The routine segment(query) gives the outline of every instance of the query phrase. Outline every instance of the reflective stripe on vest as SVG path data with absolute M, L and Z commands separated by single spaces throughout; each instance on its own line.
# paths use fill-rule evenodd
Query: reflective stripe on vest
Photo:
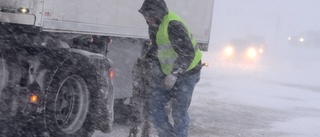
M 169 22 L 175 20 L 175 21 L 179 21 L 183 23 L 188 32 L 189 38 L 191 38 L 195 53 L 195 56 L 188 68 L 187 71 L 193 69 L 199 62 L 201 60 L 202 54 L 200 50 L 196 45 L 196 41 L 194 37 L 192 35 L 182 19 L 173 13 L 174 12 L 169 11 L 169 12 L 164 18 L 162 22 L 159 27 L 158 31 L 156 35 L 156 42 L 158 46 L 158 57 L 163 73 L 167 75 L 170 74 L 173 68 L 175 62 L 178 56 L 178 55 L 174 50 L 169 39 L 168 30 L 168 28 Z

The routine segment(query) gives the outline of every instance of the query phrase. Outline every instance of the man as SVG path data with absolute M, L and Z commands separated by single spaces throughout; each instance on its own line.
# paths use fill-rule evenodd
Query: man
M 153 69 L 152 71 L 153 78 L 151 82 L 151 91 L 149 101 L 150 112 L 152 121 L 159 134 L 159 137 L 187 137 L 188 135 L 189 122 L 188 109 L 191 101 L 192 95 L 195 85 L 199 80 L 201 67 L 201 59 L 202 55 L 200 50 L 196 45 L 196 41 L 192 36 L 184 21 L 172 12 L 168 10 L 166 3 L 162 0 L 145 0 L 139 11 L 145 18 L 149 27 L 149 34 L 152 44 L 151 48 L 147 55 L 151 56 L 157 63 L 152 63 L 159 69 Z M 169 122 L 168 115 L 166 114 L 165 107 L 169 100 L 172 100 L 172 114 L 174 125 Z

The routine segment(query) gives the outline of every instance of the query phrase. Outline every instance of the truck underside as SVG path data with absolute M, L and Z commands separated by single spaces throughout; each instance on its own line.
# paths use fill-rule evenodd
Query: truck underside
M 109 61 L 105 56 L 75 49 L 67 48 L 68 43 L 61 40 L 61 36 L 51 33 L 41 32 L 36 28 L 30 26 L 7 24 L 0 24 L 0 31 L 1 35 L 0 40 L 0 106 L 0 134 L 8 136 L 19 136 L 40 135 L 47 134 L 51 136 L 90 136 L 95 128 L 105 132 L 111 131 L 113 120 L 113 89 L 112 82 L 109 77 L 109 72 L 111 67 Z

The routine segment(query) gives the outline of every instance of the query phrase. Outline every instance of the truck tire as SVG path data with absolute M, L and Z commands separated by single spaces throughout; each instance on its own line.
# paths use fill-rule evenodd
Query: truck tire
M 90 72 L 95 70 L 87 66 L 82 66 L 85 64 L 85 60 L 78 58 L 74 58 L 64 62 L 64 63 L 55 73 L 51 80 L 46 96 L 46 125 L 50 136 L 69 137 L 90 137 L 93 133 L 93 129 L 92 124 L 90 119 L 91 111 L 92 99 L 94 95 L 92 92 L 97 92 L 95 86 L 97 82 Z

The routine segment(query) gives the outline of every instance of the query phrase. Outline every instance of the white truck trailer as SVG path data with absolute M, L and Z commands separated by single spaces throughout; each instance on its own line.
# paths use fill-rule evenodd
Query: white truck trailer
M 131 68 L 133 63 L 140 54 L 140 50 L 144 41 L 148 39 L 147 26 L 145 20 L 138 11 L 144 0 L 44 0 L 0 0 L 0 122 L 0 134 L 8 136 L 91 136 L 94 130 L 105 132 L 111 131 L 114 117 L 114 100 L 130 98 L 132 94 Z M 167 0 L 166 2 L 170 10 L 174 11 L 184 19 L 202 49 L 207 51 L 209 41 L 214 0 L 179 0 L 171 1 Z M 113 41 L 107 54 L 106 48 L 111 36 Z M 96 51 L 84 46 L 96 46 L 103 45 Z

